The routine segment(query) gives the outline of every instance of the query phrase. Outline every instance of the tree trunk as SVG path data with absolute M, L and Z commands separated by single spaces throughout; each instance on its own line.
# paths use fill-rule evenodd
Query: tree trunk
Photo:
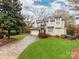
M 2 33 L 4 31 L 2 27 L 1 30 Z
M 10 28 L 8 31 L 8 39 L 10 39 Z

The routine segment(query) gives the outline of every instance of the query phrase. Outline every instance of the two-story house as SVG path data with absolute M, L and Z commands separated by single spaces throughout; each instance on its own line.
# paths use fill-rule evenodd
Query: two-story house
M 44 21 L 46 25 L 45 26 L 46 33 L 50 35 L 60 35 L 58 36 L 65 34 L 66 34 L 66 26 L 65 28 L 66 19 L 67 18 L 63 17 L 63 15 L 53 14 L 53 16 L 49 16 L 48 19 L 42 20 L 32 20 L 33 24 L 30 32 L 32 36 L 33 35 L 38 35 L 39 33 L 40 26 Z

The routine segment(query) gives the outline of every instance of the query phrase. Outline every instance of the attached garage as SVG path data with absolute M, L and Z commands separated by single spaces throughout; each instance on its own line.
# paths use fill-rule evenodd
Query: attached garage
M 39 29 L 34 29 L 32 28 L 30 32 L 31 35 L 38 36 L 39 32 Z

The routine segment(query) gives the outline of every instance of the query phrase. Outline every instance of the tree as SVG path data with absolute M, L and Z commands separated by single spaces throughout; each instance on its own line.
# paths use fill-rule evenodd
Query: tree
M 10 13 L 16 13 L 16 14 L 20 12 L 22 8 L 21 7 L 22 4 L 18 1 L 20 0 L 1 0 L 0 3 L 0 8 L 1 12 L 12 14 Z
M 78 34 L 79 34 L 79 24 L 77 25 L 75 25 L 75 33 Z
M 24 25 L 25 25 L 24 21 L 23 20 L 24 18 L 21 13 L 21 9 L 22 9 L 21 5 L 18 0 L 2 0 L 0 4 L 0 10 L 2 14 L 5 14 L 5 16 L 1 17 L 2 21 L 1 22 L 3 23 L 0 23 L 1 27 L 2 27 L 6 30 L 8 31 L 8 38 L 10 38 L 10 34 L 11 30 L 22 30 Z
M 73 18 L 74 19 L 75 18 L 66 11 L 62 9 L 59 9 L 55 11 L 55 14 L 59 15 L 63 17 L 64 17 L 65 21 L 66 21 L 66 25 L 71 24 L 75 23 L 74 22 Z
M 15 22 L 16 23 L 14 20 L 15 19 L 9 16 L 7 17 L 5 17 L 2 21 L 1 27 L 5 29 L 6 30 L 8 30 L 8 35 L 7 35 L 9 39 L 10 37 L 11 30 L 13 30 L 16 26 Z M 15 27 L 14 25 L 15 23 Z
M 48 11 L 47 8 L 43 7 L 34 7 L 36 8 L 32 8 L 30 11 L 33 13 L 36 20 L 42 20 L 46 19 L 49 15 L 50 14 L 46 11 Z
M 79 9 L 79 0 L 69 0 L 67 1 L 71 2 L 72 6 L 73 5 L 71 9 L 74 10 L 78 11 Z
M 79 3 L 79 0 L 67 0 L 70 2 Z
M 74 25 L 70 24 L 68 24 L 67 27 L 67 34 L 70 35 L 74 35 L 75 34 L 75 30 Z
M 32 28 L 33 22 L 30 20 L 33 20 L 34 16 L 28 14 L 24 17 L 26 17 L 25 24 L 26 24 L 25 29 L 27 33 L 30 33 L 30 28 Z

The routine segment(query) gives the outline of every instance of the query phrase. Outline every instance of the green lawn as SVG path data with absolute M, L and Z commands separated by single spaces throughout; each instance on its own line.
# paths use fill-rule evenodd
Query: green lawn
M 71 57 L 71 53 L 72 49 L 77 48 L 79 48 L 79 41 L 71 41 L 62 39 L 58 39 L 48 38 L 46 39 L 42 40 L 44 39 L 37 41 L 39 42 L 32 43 L 29 47 L 25 49 L 21 55 L 20 55 L 18 59 L 73 59 Z

